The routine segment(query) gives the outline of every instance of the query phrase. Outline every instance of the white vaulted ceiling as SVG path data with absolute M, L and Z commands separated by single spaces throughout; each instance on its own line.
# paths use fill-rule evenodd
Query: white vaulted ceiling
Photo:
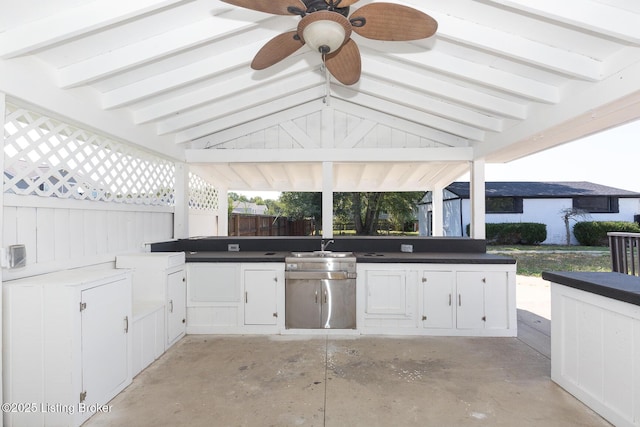
M 255 53 L 272 37 L 295 28 L 299 18 L 246 10 L 215 0 L 25 0 L 0 3 L 0 91 L 16 102 L 30 104 L 114 136 L 196 165 L 223 187 L 238 190 L 318 190 L 322 188 L 322 162 L 332 162 L 335 191 L 383 191 L 424 190 L 453 181 L 467 170 L 471 160 L 509 161 L 640 117 L 640 3 L 634 0 L 414 0 L 393 1 L 423 11 L 437 20 L 440 28 L 432 38 L 411 42 L 381 42 L 353 35 L 362 55 L 362 78 L 354 86 L 344 86 L 332 78 L 328 87 L 318 54 L 305 47 L 272 68 L 256 72 L 249 67 Z M 350 7 L 352 12 L 372 1 L 362 0 Z

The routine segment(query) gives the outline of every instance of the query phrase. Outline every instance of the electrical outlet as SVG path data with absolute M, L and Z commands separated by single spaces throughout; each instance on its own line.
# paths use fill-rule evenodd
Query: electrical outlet
M 237 244 L 228 244 L 228 251 L 231 251 L 236 252 L 240 251 L 240 247 L 239 244 L 235 243 Z
M 407 244 L 401 244 L 401 252 L 409 253 L 413 252 L 413 245 Z

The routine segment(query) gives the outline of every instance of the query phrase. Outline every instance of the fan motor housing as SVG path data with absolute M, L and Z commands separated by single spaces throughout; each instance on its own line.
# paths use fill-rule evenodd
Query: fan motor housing
M 338 13 L 348 18 L 349 10 L 350 9 L 348 6 L 343 8 L 337 7 L 333 8 L 328 4 L 326 0 L 303 0 L 303 2 L 307 8 L 306 12 L 309 14 L 317 11 L 326 10 L 330 10 Z

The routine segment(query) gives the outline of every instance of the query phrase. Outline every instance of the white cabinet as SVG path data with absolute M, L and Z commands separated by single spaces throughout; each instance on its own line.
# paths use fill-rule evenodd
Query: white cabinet
M 187 333 L 194 334 L 218 333 L 222 330 L 237 327 L 241 322 L 241 308 L 242 296 L 240 274 L 240 263 L 187 263 Z
M 457 273 L 457 327 L 463 329 L 506 329 L 509 324 L 508 309 L 509 305 L 508 292 L 508 278 L 506 272 L 496 272 L 466 271 Z
M 513 336 L 517 335 L 517 325 L 515 299 L 515 264 L 359 264 L 358 269 L 358 293 L 359 309 L 358 328 L 363 333 L 387 333 L 445 335 Z
M 5 412 L 4 421 L 6 426 L 78 426 L 93 414 L 100 405 L 104 405 L 132 381 L 130 323 L 132 318 L 130 273 L 122 270 L 92 268 L 71 270 L 12 281 L 3 283 L 3 384 L 6 402 L 30 404 L 34 412 Z
M 243 271 L 244 293 L 245 298 L 244 305 L 244 325 L 276 325 L 278 316 L 277 291 L 278 279 L 278 271 L 273 269 L 269 270 L 255 269 L 246 269 Z
M 275 333 L 284 326 L 284 313 L 278 312 L 284 308 L 284 264 L 280 263 L 188 263 L 187 268 L 188 283 L 187 298 L 187 331 L 191 334 L 230 333 Z
M 164 326 L 165 339 L 164 344 L 167 349 L 185 335 L 186 317 L 186 289 L 185 256 L 183 252 L 156 252 L 152 253 L 140 253 L 118 256 L 116 262 L 116 268 L 133 269 L 133 302 L 135 307 L 144 306 L 151 304 L 159 304 L 163 306 L 165 311 Z M 141 337 L 142 340 L 147 340 L 147 337 Z M 137 319 L 139 313 L 134 313 Z
M 408 274 L 404 271 L 386 271 L 368 271 L 366 277 L 366 314 L 377 314 L 405 316 L 410 314 L 406 275 Z
M 356 298 L 363 302 L 359 306 L 363 306 L 364 312 L 358 323 L 359 327 L 392 328 L 416 328 L 417 286 L 417 271 L 398 269 L 373 268 L 365 270 L 363 275 L 358 271 L 358 278 L 364 278 L 364 298 L 358 296 L 358 289 L 356 293 Z
M 455 296 L 455 276 L 453 272 L 449 271 L 424 271 L 421 280 L 422 298 L 422 314 L 421 318 L 423 327 L 428 328 L 449 329 L 454 328 L 454 307 L 453 307 Z
M 132 352 L 133 354 L 132 368 L 134 377 L 164 353 L 165 349 L 165 319 L 164 304 L 160 304 L 146 303 L 148 304 L 137 303 L 133 309 L 134 315 L 132 336 L 133 342 Z
M 167 271 L 166 281 L 167 291 L 167 347 L 173 344 L 178 340 L 185 335 L 186 327 L 186 275 L 183 267 L 171 272 Z

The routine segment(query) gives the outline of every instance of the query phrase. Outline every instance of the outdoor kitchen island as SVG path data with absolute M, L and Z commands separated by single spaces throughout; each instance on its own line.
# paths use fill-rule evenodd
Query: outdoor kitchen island
M 544 272 L 542 277 L 551 282 L 551 379 L 616 426 L 640 427 L 640 277 L 616 272 Z
M 455 238 L 337 237 L 324 241 L 327 259 L 338 253 L 353 254 L 356 266 L 355 328 L 337 329 L 323 327 L 298 329 L 286 327 L 286 259 L 294 252 L 312 254 L 320 249 L 322 241 L 319 237 L 208 237 L 164 242 L 151 245 L 152 252 L 185 251 L 187 273 L 186 334 L 354 334 L 468 336 L 517 336 L 517 322 L 515 295 L 516 264 L 513 258 L 487 254 L 485 240 Z M 326 300 L 326 295 L 313 296 L 320 305 Z

